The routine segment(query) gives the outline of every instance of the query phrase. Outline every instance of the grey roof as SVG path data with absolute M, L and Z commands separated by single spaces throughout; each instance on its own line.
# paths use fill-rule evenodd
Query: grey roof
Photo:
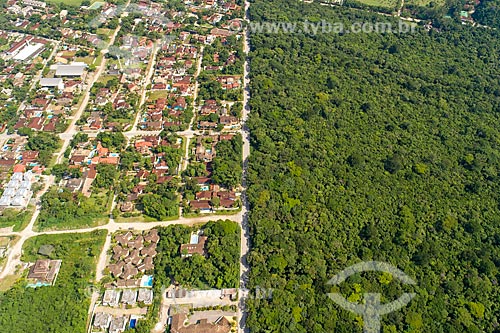
M 153 291 L 149 289 L 145 289 L 141 288 L 142 289 L 139 289 L 137 300 L 139 302 L 143 302 L 146 304 L 151 304 L 152 302 L 153 295 Z
M 82 64 L 77 64 L 79 65 L 58 65 L 56 71 L 55 75 L 58 76 L 81 76 L 84 72 L 86 65 Z
M 55 249 L 53 245 L 47 244 L 45 244 L 39 247 L 38 254 L 44 255 L 46 256 L 50 256 Z
M 121 301 L 123 303 L 131 304 L 135 304 L 136 303 L 137 295 L 137 291 L 135 290 L 125 289 L 122 294 Z
M 56 87 L 58 86 L 63 82 L 61 78 L 41 78 L 40 81 L 40 85 L 43 87 Z
M 10 206 L 11 202 L 11 198 L 9 197 L 2 196 L 0 199 L 0 206 Z

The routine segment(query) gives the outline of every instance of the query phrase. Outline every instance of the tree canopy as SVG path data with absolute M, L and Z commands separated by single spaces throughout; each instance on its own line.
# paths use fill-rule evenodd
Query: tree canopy
M 362 332 L 361 324 L 354 315 L 334 304 L 326 295 L 334 288 L 326 283 L 337 273 L 359 261 L 376 260 L 392 263 L 416 280 L 418 285 L 410 289 L 418 295 L 408 306 L 382 318 L 383 332 L 498 332 L 500 246 L 500 154 L 498 148 L 500 137 L 499 34 L 493 30 L 451 25 L 441 31 L 418 29 L 412 34 L 251 34 L 251 93 L 249 126 L 252 146 L 248 173 L 252 248 L 248 258 L 251 266 L 249 288 L 272 288 L 272 299 L 251 299 L 248 306 L 248 326 L 252 332 Z M 250 8 L 253 21 L 302 21 L 355 22 L 380 20 L 381 16 L 364 12 L 297 2 L 258 0 Z M 398 298 L 406 287 L 379 274 L 355 275 L 339 287 L 340 292 L 352 301 L 361 301 L 364 292 L 383 290 L 384 302 Z

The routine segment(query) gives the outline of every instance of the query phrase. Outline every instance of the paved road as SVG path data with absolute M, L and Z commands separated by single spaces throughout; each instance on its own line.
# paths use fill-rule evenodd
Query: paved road
M 180 132 L 177 134 L 185 137 L 185 149 L 184 156 L 181 162 L 180 172 L 181 172 L 187 169 L 189 158 L 189 148 L 191 139 L 195 133 L 193 130 L 193 126 L 196 116 L 196 109 L 197 107 L 196 102 L 198 95 L 199 86 L 198 82 L 198 78 L 200 74 L 202 66 L 204 50 L 204 46 L 201 46 L 200 50 L 200 54 L 197 65 L 197 69 L 194 77 L 195 83 L 192 106 L 193 108 L 193 116 L 191 119 L 187 130 L 183 132 Z M 184 133 L 185 135 L 179 134 Z
M 65 132 L 60 134 L 60 139 L 64 141 L 61 149 L 57 155 L 56 164 L 60 164 L 65 152 L 69 145 L 71 140 L 78 131 L 78 127 L 76 125 L 77 122 L 81 117 L 87 106 L 90 99 L 90 92 L 92 87 L 102 74 L 106 67 L 107 58 L 104 55 L 100 65 L 95 73 L 93 73 L 92 80 L 88 83 L 86 88 L 83 94 L 84 94 L 83 100 L 75 114 L 73 116 L 71 122 Z M 113 34 L 110 39 L 109 45 L 113 45 L 121 26 L 118 26 Z M 106 53 L 106 50 L 102 50 L 102 54 Z
M 160 48 L 158 45 L 158 42 L 155 42 L 153 48 L 153 49 L 146 73 L 146 78 L 145 76 L 143 86 L 142 88 L 141 97 L 138 108 L 137 114 L 133 125 L 130 132 L 136 131 L 139 122 L 142 116 L 142 108 L 146 100 L 147 92 L 147 87 L 150 82 L 154 72 L 155 68 L 156 57 Z M 129 138 L 131 136 L 126 136 Z
M 243 170 L 242 185 L 243 189 L 242 194 L 242 202 L 243 202 L 241 214 L 242 218 L 240 221 L 241 225 L 241 229 L 240 269 L 240 300 L 237 313 L 238 321 L 238 332 L 248 332 L 246 325 L 246 320 L 247 316 L 245 303 L 248 293 L 246 284 L 248 280 L 249 266 L 247 261 L 250 245 L 250 235 L 248 221 L 249 205 L 246 192 L 247 185 L 248 160 L 250 153 L 250 137 L 249 130 L 246 124 L 250 110 L 249 100 L 250 98 L 250 83 L 249 74 L 250 65 L 248 59 L 248 53 L 250 50 L 249 30 L 245 29 L 243 35 L 244 51 L 247 56 L 244 66 L 244 76 L 243 107 L 242 120 L 243 124 L 242 128 L 243 150 L 242 148 Z M 245 20 L 249 23 L 249 1 L 245 1 Z

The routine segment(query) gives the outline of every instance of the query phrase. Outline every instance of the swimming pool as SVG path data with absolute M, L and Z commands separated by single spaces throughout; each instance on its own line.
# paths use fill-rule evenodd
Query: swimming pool
M 129 327 L 131 328 L 135 328 L 136 326 L 137 319 L 131 319 L 130 322 Z
M 140 285 L 142 287 L 152 287 L 153 283 L 153 276 L 150 276 L 146 275 L 142 277 Z

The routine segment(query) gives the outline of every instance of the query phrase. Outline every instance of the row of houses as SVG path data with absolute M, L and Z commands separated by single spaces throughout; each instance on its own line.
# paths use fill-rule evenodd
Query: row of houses
M 9 181 L 4 188 L 4 192 L 0 198 L 0 207 L 10 207 L 23 208 L 27 207 L 31 198 L 33 194 L 31 190 L 32 182 L 35 180 L 32 171 L 25 172 L 27 173 L 15 172 Z
M 141 288 L 137 289 L 106 289 L 103 296 L 102 301 L 102 305 L 107 306 L 113 307 L 117 307 L 121 304 L 127 305 L 134 306 L 138 303 L 142 303 L 146 305 L 151 305 L 153 300 L 153 290 L 148 288 Z
M 134 234 L 130 231 L 124 234 L 115 235 L 114 239 L 116 242 L 112 249 L 111 263 L 107 268 L 114 279 L 123 283 L 128 286 L 126 280 L 137 281 L 138 277 L 153 271 L 154 267 L 153 259 L 157 254 L 156 248 L 159 240 L 157 229 L 153 229 L 144 234 Z

